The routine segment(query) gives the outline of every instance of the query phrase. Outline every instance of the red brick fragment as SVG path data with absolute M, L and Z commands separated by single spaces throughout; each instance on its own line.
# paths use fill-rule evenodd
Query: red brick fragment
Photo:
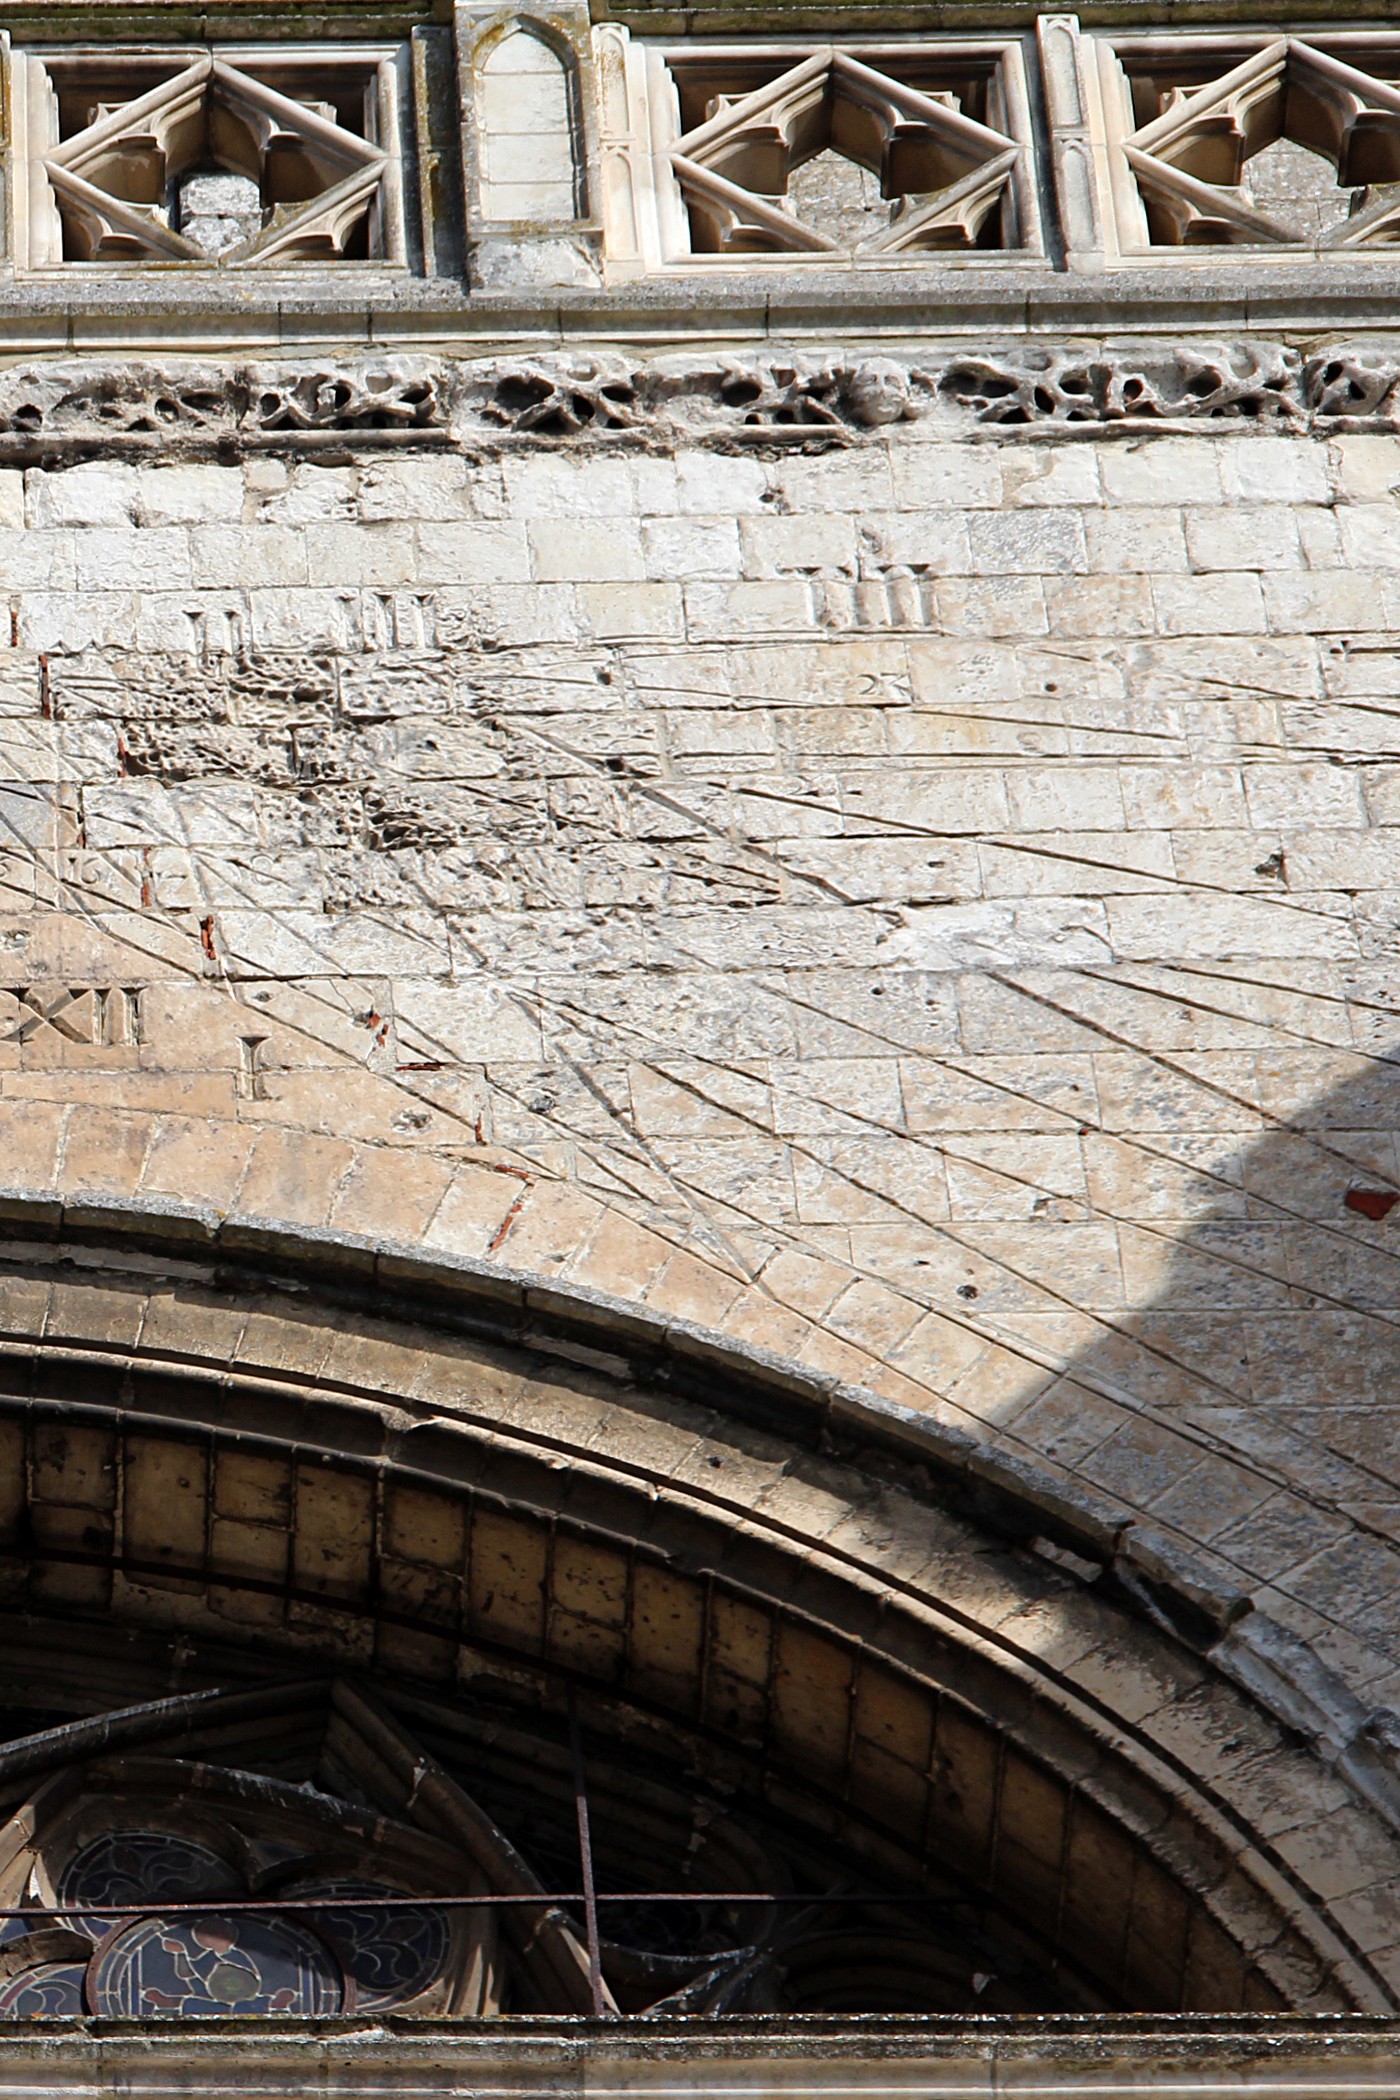
M 1355 1186 L 1347 1190 L 1345 1198 L 1345 1207 L 1374 1222 L 1382 1222 L 1400 1200 L 1400 1192 Z

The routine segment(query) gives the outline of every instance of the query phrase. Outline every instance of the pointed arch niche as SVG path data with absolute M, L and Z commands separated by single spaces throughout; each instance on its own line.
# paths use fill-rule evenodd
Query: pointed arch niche
M 478 47 L 475 70 L 480 166 L 480 212 L 486 220 L 557 228 L 583 216 L 575 81 L 571 56 L 544 26 L 527 17 L 515 17 Z
M 1336 1775 L 1221 1674 L 1201 1599 L 1126 1590 L 1065 1545 L 1044 1502 L 990 1489 L 925 1438 L 917 1462 L 828 1381 L 495 1269 L 439 1266 L 403 1251 L 116 1206 L 69 1215 L 11 1200 L 0 1268 L 1 1805 L 25 1889 L 56 1890 L 93 1831 L 70 1804 L 118 1798 L 147 1851 L 178 1781 L 184 1806 L 166 1834 L 226 1862 L 235 1894 L 340 1881 L 371 1922 L 395 1890 L 420 1907 L 479 1892 L 557 1898 L 516 1938 L 458 1944 L 458 1988 L 485 2015 L 578 2013 L 588 2003 L 573 1790 L 584 1770 L 603 1905 L 601 1989 L 616 2012 L 742 2013 L 1394 2011 L 1394 2001 L 1345 1905 L 1328 1907 L 1337 1851 L 1296 1841 L 1345 1792 Z M 1391 1834 L 1355 1802 L 1354 1841 L 1383 1874 Z M 98 1992 L 112 1965 L 67 1942 L 51 1958 L 74 1971 L 97 1960 Z M 423 1836 L 448 1831 L 438 1870 L 418 1886 Z M 345 1827 L 318 1862 L 305 1831 L 339 1816 Z M 27 1959 L 0 1946 L 7 1977 Z

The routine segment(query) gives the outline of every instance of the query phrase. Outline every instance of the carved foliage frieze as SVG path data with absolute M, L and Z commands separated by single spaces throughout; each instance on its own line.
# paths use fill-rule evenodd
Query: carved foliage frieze
M 1287 429 L 1363 421 L 1400 426 L 1400 342 L 1342 343 L 1306 356 L 1291 345 L 1258 340 L 1107 347 L 1101 344 L 1027 345 L 866 357 L 778 350 L 674 355 L 643 361 L 622 352 L 566 352 L 435 365 L 414 358 L 235 367 L 58 364 L 0 376 L 0 457 L 38 458 L 109 451 L 235 452 L 248 447 L 455 445 L 464 449 L 518 442 L 847 442 L 917 423 L 957 428 L 1251 422 Z

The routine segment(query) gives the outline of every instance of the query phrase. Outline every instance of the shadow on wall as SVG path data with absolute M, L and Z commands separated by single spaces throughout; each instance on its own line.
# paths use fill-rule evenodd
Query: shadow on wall
M 1328 1728 L 1390 1730 L 1384 1711 L 1400 1702 L 1400 1248 L 1400 1062 L 1346 1053 L 1347 1077 L 1312 1099 L 1303 1092 L 1319 1061 L 1311 1054 L 1245 1053 L 1163 1061 L 1135 1133 L 1102 1139 L 1135 1177 L 1136 1220 L 1119 1228 L 1126 1274 L 1136 1255 L 1165 1265 L 1164 1279 L 1145 1307 L 1102 1331 L 1063 1373 L 1001 1419 L 1002 1430 L 1098 1498 L 1112 1497 L 1129 1525 L 1126 1564 L 1164 1565 L 1179 1596 L 1197 1581 L 1208 1615 L 1227 1625 L 1248 1597 L 1280 1629 L 1344 1685 L 1314 1686 L 1324 1705 L 1338 1696 L 1346 1713 L 1329 1717 Z M 1258 1141 L 1238 1147 L 1242 1119 L 1259 1129 Z M 1314 1733 L 1319 1716 L 1301 1709 L 1294 1717 Z

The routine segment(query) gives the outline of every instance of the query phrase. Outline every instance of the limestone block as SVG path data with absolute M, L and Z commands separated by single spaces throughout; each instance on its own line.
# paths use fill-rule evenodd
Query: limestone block
M 1285 436 L 1241 435 L 1219 449 L 1222 484 L 1228 504 L 1327 504 L 1331 499 L 1331 477 L 1326 450 L 1320 445 L 1297 445 Z
M 531 521 L 528 530 L 534 575 L 541 582 L 576 582 L 585 583 L 642 581 L 647 574 L 638 526 L 621 521 L 604 525 L 591 519 L 568 522 L 543 518 Z
M 457 456 L 437 458 L 429 456 L 408 460 L 392 458 L 368 460 L 358 471 L 354 500 L 357 515 L 366 522 L 423 520 L 432 523 L 467 521 L 479 515 L 472 468 Z
M 6 527 L 0 529 L 0 561 L 8 585 L 12 590 L 36 593 L 65 593 L 74 590 L 77 575 L 76 536 L 67 529 L 37 529 L 30 531 Z
M 516 26 L 492 45 L 478 64 L 477 90 L 482 162 L 481 212 L 487 218 L 548 223 L 569 222 L 576 216 L 573 130 L 569 87 L 564 61 L 544 32 Z
M 973 572 L 990 575 L 1009 574 L 1049 576 L 1082 570 L 1087 566 L 1083 527 L 1077 516 L 1054 508 L 1022 512 L 976 513 L 967 519 Z
M 1340 566 L 1344 559 L 1340 528 L 1336 513 L 1316 506 L 1295 508 L 1293 515 L 1305 567 L 1316 569 Z
M 426 913 L 404 914 L 390 921 L 365 913 L 334 919 L 318 912 L 291 909 L 277 914 L 253 909 L 224 911 L 209 938 L 229 969 L 242 976 L 339 977 L 346 975 L 421 975 L 448 968 L 447 932 Z
M 1120 576 L 1125 572 L 1168 573 L 1186 570 L 1189 566 L 1181 512 L 1174 507 L 1112 505 L 1085 515 L 1086 557 L 1090 570 Z
M 938 773 L 920 770 L 904 777 L 891 772 L 884 777 L 855 774 L 844 785 L 843 798 L 849 831 L 857 837 L 867 830 L 884 837 L 892 825 L 910 825 L 934 833 L 981 833 L 1006 829 L 1009 819 L 1005 776 L 997 770 L 970 767 Z
M 1088 575 L 1076 580 L 1074 590 L 1056 593 L 1048 610 L 1049 631 L 1056 636 L 1110 638 L 1151 633 L 1156 623 L 1148 580 L 1142 576 Z M 1096 520 L 1085 522 L 1091 561 L 1104 542 L 1091 540 Z
M 892 449 L 891 464 L 895 501 L 900 507 L 918 510 L 929 508 L 979 509 L 999 507 L 1004 497 L 1000 455 L 991 447 L 971 448 L 953 443 L 930 441 Z
M 990 582 L 941 577 L 935 585 L 938 628 L 944 633 L 955 636 L 1022 636 L 1049 633 L 1052 616 L 1046 606 L 1057 604 L 1057 596 L 1040 577 L 1009 575 Z M 1077 578 L 1066 598 L 1077 599 L 1081 589 Z
M 1162 883 L 1175 881 L 1181 872 L 1179 843 L 1160 832 L 1087 832 L 1068 833 L 1046 831 L 1021 844 L 983 844 L 977 853 L 982 885 L 986 896 L 1091 896 L 1136 891 L 1155 891 Z M 1261 848 L 1253 838 L 1246 849 L 1257 856 Z
M 1104 496 L 1110 504 L 1142 505 L 1159 504 L 1182 506 L 1224 501 L 1219 460 L 1213 450 L 1205 455 L 1190 439 L 1161 436 L 1101 448 L 1101 471 Z
M 1339 495 L 1360 502 L 1380 501 L 1400 490 L 1400 437 L 1391 434 L 1338 436 L 1329 448 L 1332 469 Z
M 928 510 L 917 512 L 869 512 L 860 520 L 862 567 L 868 575 L 875 561 L 884 566 L 908 564 L 922 573 L 963 574 L 980 565 L 974 563 L 966 520 L 957 512 Z
M 34 529 L 81 526 L 119 527 L 136 523 L 141 477 L 139 468 L 113 461 L 91 461 L 56 472 L 33 469 L 25 477 L 27 523 Z
M 1255 826 L 1315 826 L 1325 829 L 1356 827 L 1366 823 L 1359 777 L 1352 773 L 1331 765 L 1295 760 L 1292 764 L 1245 766 L 1241 775 L 1250 817 Z
M 523 581 L 528 575 L 530 558 L 524 525 L 505 521 L 421 524 L 417 531 L 418 559 L 412 580 L 421 585 L 456 584 L 481 581 L 506 583 Z
M 519 453 L 506 457 L 502 470 L 505 501 L 512 516 L 527 520 L 584 520 L 609 517 L 632 519 L 637 506 L 637 468 L 644 463 L 617 457 L 582 459 L 556 455 Z
M 1231 573 L 1222 575 L 1153 578 L 1152 589 L 1160 630 L 1166 634 L 1245 634 L 1265 631 L 1267 620 L 1258 576 L 1251 574 Z
M 720 514 L 730 517 L 761 514 L 770 493 L 768 468 L 761 461 L 706 453 L 682 452 L 674 464 L 674 507 L 683 513 Z
M 416 573 L 416 550 L 413 532 L 405 527 L 385 524 L 362 525 L 332 523 L 307 525 L 303 536 L 308 582 L 313 586 L 389 586 L 413 583 Z
M 1324 892 L 1277 901 L 1261 897 L 1218 898 L 1205 914 L 1194 899 L 1138 896 L 1110 899 L 1107 909 L 1113 949 L 1121 957 L 1146 959 L 1185 953 L 1203 957 L 1335 957 L 1356 954 L 1357 942 L 1348 901 L 1341 893 Z
M 356 517 L 361 470 L 351 467 L 331 467 L 315 462 L 299 461 L 289 470 L 279 462 L 251 463 L 247 470 L 249 493 L 257 498 L 258 521 L 287 527 Z
M 1284 635 L 1303 629 L 1315 634 L 1348 636 L 1363 632 L 1391 632 L 1400 626 L 1400 598 L 1393 573 L 1366 565 L 1331 573 L 1269 575 L 1262 579 L 1270 631 Z
M 741 566 L 739 536 L 735 518 L 712 517 L 696 514 L 646 523 L 642 526 L 642 544 L 648 573 L 659 580 L 686 580 L 701 576 L 738 576 Z
M 679 585 L 668 583 L 603 583 L 580 585 L 574 597 L 582 638 L 600 641 L 632 641 L 638 637 L 681 638 L 686 630 L 686 600 Z
M 112 725 L 99 723 L 65 725 L 0 719 L 0 776 L 8 782 L 38 784 L 110 779 L 117 772 L 117 737 Z
M 853 517 L 839 513 L 823 514 L 763 515 L 740 520 L 745 553 L 745 574 L 759 577 L 795 572 L 829 571 L 854 574 L 856 567 L 856 529 Z
M 1013 774 L 1006 779 L 1009 828 L 1035 833 L 1066 828 L 1073 824 L 1086 831 L 1118 831 L 1125 826 L 1123 798 L 1116 772 L 1107 767 L 1089 768 L 1044 768 L 1029 776 Z
M 1083 506 L 1091 509 L 1101 501 L 1101 483 L 1098 448 L 1089 444 L 1026 451 L 1018 457 L 1007 456 L 1003 461 L 1004 501 L 1017 507 L 1037 506 L 1045 504 Z
M 181 524 L 236 523 L 242 521 L 247 495 L 243 473 L 238 467 L 191 463 L 156 467 L 142 477 L 137 487 L 134 514 L 137 524 L 148 529 Z
M 1400 508 L 1392 503 L 1357 503 L 1339 508 L 1338 515 L 1342 547 L 1348 566 L 1393 571 L 1400 567 Z
M 395 984 L 395 1007 L 401 1055 L 406 1062 L 499 1062 L 513 1059 L 538 1060 L 545 1054 L 540 1005 L 532 989 L 522 986 L 519 994 L 483 975 L 452 984 L 403 976 Z
M 189 534 L 191 581 L 198 588 L 223 592 L 232 587 L 287 588 L 309 582 L 307 541 L 303 529 L 290 525 L 222 523 L 196 524 Z
M 190 543 L 186 529 L 171 526 L 144 530 L 100 526 L 76 535 L 73 541 L 74 579 L 78 591 L 142 590 L 178 587 L 192 583 Z
M 895 501 L 888 452 L 884 447 L 846 450 L 838 449 L 778 460 L 770 471 L 770 503 L 773 511 L 797 514 L 847 514 L 893 507 Z

